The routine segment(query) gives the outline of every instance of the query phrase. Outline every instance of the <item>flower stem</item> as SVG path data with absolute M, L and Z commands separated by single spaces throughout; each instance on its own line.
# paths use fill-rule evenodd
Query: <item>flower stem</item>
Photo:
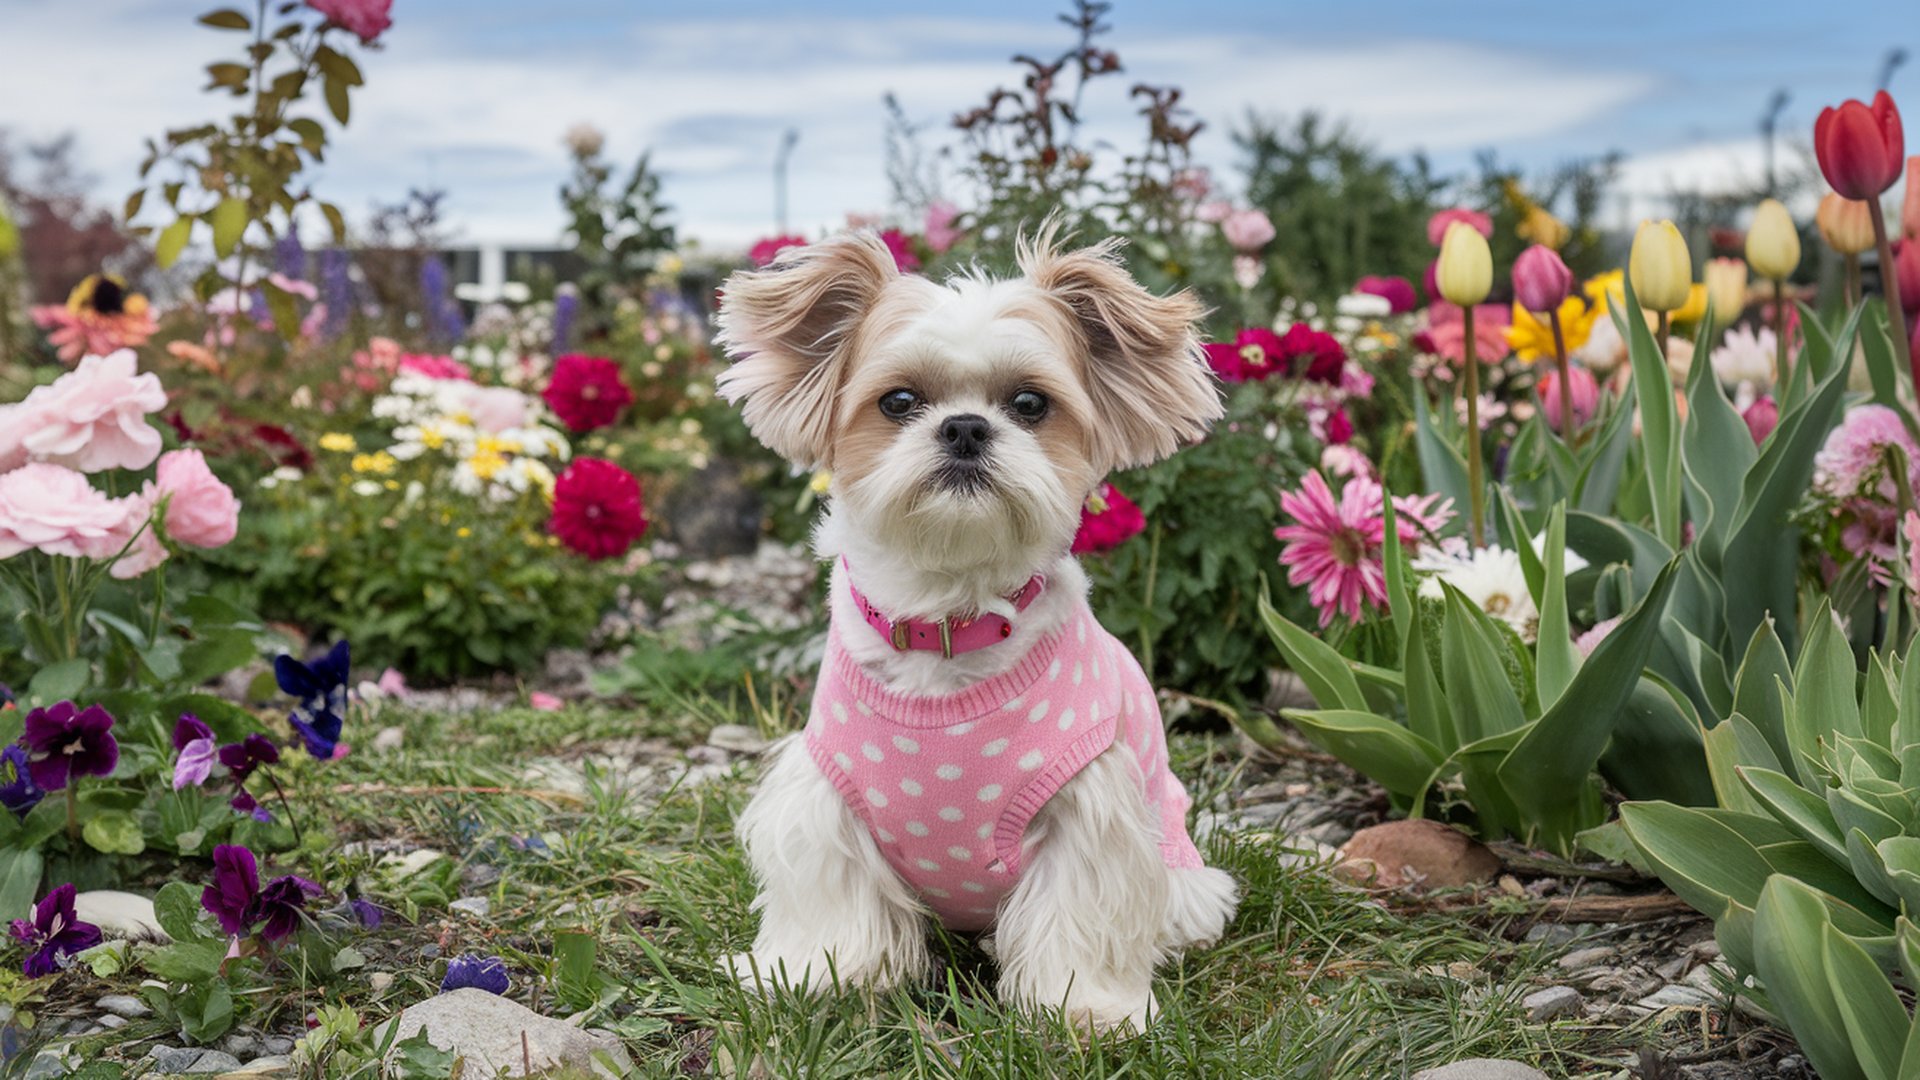
M 1464 373 L 1467 414 L 1467 432 L 1470 511 L 1470 534 L 1472 546 L 1477 549 L 1484 546 L 1483 522 L 1484 514 L 1483 466 L 1478 401 L 1479 385 L 1473 305 L 1464 305 Z
M 1916 394 L 1920 396 L 1920 367 L 1915 367 L 1915 359 L 1912 355 L 1905 314 L 1899 292 L 1897 271 L 1888 236 L 1884 212 L 1877 197 L 1867 200 L 1879 255 L 1881 287 L 1886 301 L 1895 354 L 1908 368 L 1913 380 Z
M 1844 257 L 1845 277 L 1845 301 L 1849 310 L 1861 302 L 1861 269 L 1858 254 L 1849 254 Z
M 303 835 L 296 816 L 292 810 L 287 795 L 270 768 L 264 767 L 259 771 L 268 778 L 269 784 L 273 787 L 295 835 L 296 843 L 296 848 L 303 847 Z
M 1774 283 L 1774 313 L 1776 337 L 1776 382 L 1783 387 L 1786 383 L 1790 374 L 1790 360 L 1787 336 L 1787 324 L 1784 280 L 1776 279 Z M 1857 259 L 1853 264 L 1853 269 L 1857 275 Z
M 1667 362 L 1669 351 L 1670 327 L 1671 329 L 1670 312 L 1660 311 L 1657 317 L 1657 339 L 1663 365 Z
M 1559 378 L 1559 394 L 1562 416 L 1561 433 L 1570 446 L 1577 446 L 1582 433 L 1574 412 L 1569 363 L 1562 325 L 1557 308 L 1548 313 L 1553 334 Z
M 77 813 L 77 792 L 78 782 L 76 777 L 70 777 L 66 791 L 66 833 L 71 845 L 78 845 L 81 836 Z

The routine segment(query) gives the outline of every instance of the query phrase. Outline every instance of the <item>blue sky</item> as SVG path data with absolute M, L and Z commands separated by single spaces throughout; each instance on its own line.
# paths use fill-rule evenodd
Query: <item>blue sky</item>
M 771 228 L 771 156 L 784 129 L 803 132 L 793 163 L 793 219 L 804 229 L 830 228 L 848 213 L 886 210 L 881 96 L 890 90 L 935 135 L 946 118 L 1013 74 L 1012 52 L 1058 50 L 1067 40 L 1050 4 L 976 0 L 966 3 L 587 0 L 398 0 L 385 48 L 364 62 L 369 84 L 315 187 L 355 213 L 416 186 L 446 187 L 453 224 L 470 240 L 547 241 L 562 227 L 555 192 L 567 173 L 561 135 L 576 121 L 600 126 L 618 158 L 652 148 L 686 232 L 713 246 L 736 246 Z M 1387 153 L 1427 152 L 1442 169 L 1463 166 L 1482 148 L 1533 167 L 1616 149 L 1630 154 L 1623 216 L 1667 191 L 1758 171 L 1757 117 L 1776 87 L 1792 94 L 1781 129 L 1803 142 L 1820 105 L 1870 92 L 1886 52 L 1899 45 L 1920 51 L 1920 24 L 1895 0 L 1837 4 L 1645 2 L 1575 5 L 1536 3 L 1257 3 L 1250 0 L 1117 1 L 1109 41 L 1129 69 L 1088 112 L 1091 131 L 1131 145 L 1135 134 L 1123 88 L 1133 80 L 1184 85 L 1192 108 L 1211 123 L 1197 154 L 1230 184 L 1234 155 L 1228 133 L 1250 108 L 1286 115 L 1311 107 L 1349 122 Z M 0 126 L 32 138 L 78 129 L 83 160 L 110 194 L 130 188 L 142 136 L 204 116 L 216 102 L 197 93 L 198 70 L 232 39 L 191 25 L 208 3 L 176 0 L 0 0 Z M 1920 118 L 1920 60 L 1897 73 L 1891 87 Z

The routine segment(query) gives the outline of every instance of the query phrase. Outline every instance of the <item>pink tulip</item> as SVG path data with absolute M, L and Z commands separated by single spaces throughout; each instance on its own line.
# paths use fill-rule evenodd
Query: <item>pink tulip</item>
M 1569 366 L 1569 379 L 1575 428 L 1583 427 L 1592 420 L 1598 408 L 1599 394 L 1597 380 L 1588 370 L 1579 366 Z M 1559 371 L 1549 369 L 1541 375 L 1537 387 L 1541 408 L 1549 424 L 1556 432 L 1565 433 Z
M 1749 429 L 1757 445 L 1764 442 L 1778 424 L 1779 416 L 1778 406 L 1771 396 L 1763 396 L 1748 406 L 1742 417 Z
M 1550 248 L 1537 244 L 1526 248 L 1515 261 L 1512 276 L 1516 299 L 1526 310 L 1537 313 L 1554 312 L 1570 294 L 1574 277 L 1559 255 Z

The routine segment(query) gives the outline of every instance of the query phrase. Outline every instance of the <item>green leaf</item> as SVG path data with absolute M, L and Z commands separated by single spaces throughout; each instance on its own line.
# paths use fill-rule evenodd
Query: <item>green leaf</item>
M 292 294 L 280 288 L 270 280 L 262 283 L 261 288 L 276 330 L 283 340 L 294 341 L 300 336 L 300 317 L 297 305 Z
M 1680 547 L 1682 518 L 1682 489 L 1679 433 L 1675 399 L 1665 356 L 1645 319 L 1639 316 L 1640 309 L 1630 280 L 1625 282 L 1625 310 L 1609 310 L 1627 342 L 1641 424 L 1641 446 L 1645 473 L 1653 498 L 1654 533 L 1670 548 Z
M 1809 753 L 1820 736 L 1829 733 L 1860 737 L 1863 733 L 1856 693 L 1857 670 L 1852 651 L 1836 619 L 1823 602 L 1810 619 L 1811 628 L 1794 673 L 1794 698 L 1796 710 L 1811 722 L 1807 732 L 1812 738 L 1796 744 Z
M 1315 636 L 1285 618 L 1272 605 L 1263 586 L 1257 599 L 1257 608 L 1270 636 L 1290 667 L 1301 679 L 1318 704 L 1324 708 L 1365 711 L 1367 703 L 1347 659 Z
M 1843 867 L 1848 866 L 1848 855 L 1842 833 L 1826 800 L 1802 787 L 1778 770 L 1744 766 L 1736 770 L 1739 779 L 1766 812 L 1812 844 L 1837 865 Z
M 1434 427 L 1434 418 L 1423 390 L 1412 395 L 1416 414 L 1415 444 L 1422 475 L 1429 489 L 1451 499 L 1461 514 L 1456 520 L 1456 528 L 1467 528 L 1468 508 L 1472 505 L 1467 465 L 1461 451 Z
M 1537 606 L 1543 599 L 1545 584 L 1545 571 L 1539 554 L 1532 545 L 1532 535 L 1520 511 L 1505 486 L 1496 486 L 1496 492 L 1502 526 L 1509 544 L 1520 564 L 1530 594 Z
M 44 858 L 36 848 L 6 848 L 0 850 L 0 922 L 25 917 L 38 897 L 44 865 Z
M 328 222 L 336 244 L 346 244 L 348 237 L 348 231 L 344 216 L 338 206 L 328 202 L 321 201 L 317 203 L 318 208 Z
M 250 31 L 253 25 L 250 19 L 240 11 L 231 9 L 220 9 L 201 15 L 197 21 L 201 24 L 209 27 L 242 31 Z
M 86 687 L 91 677 L 91 667 L 84 658 L 74 658 L 42 667 L 29 682 L 27 696 L 30 703 L 41 706 L 76 698 Z
M 1775 632 L 1773 617 L 1767 617 L 1755 628 L 1735 680 L 1734 711 L 1747 718 L 1773 751 L 1777 761 L 1788 764 L 1794 757 L 1786 730 L 1781 686 L 1792 686 L 1792 668 L 1779 638 Z
M 178 942 L 190 942 L 207 937 L 200 927 L 199 914 L 202 909 L 198 892 L 183 882 L 169 882 L 154 897 L 156 920 L 169 937 Z
M 1504 645 L 1484 613 L 1453 587 L 1443 582 L 1445 612 L 1441 633 L 1441 673 L 1447 692 L 1458 707 L 1454 712 L 1463 742 L 1471 742 L 1522 728 L 1528 720 L 1523 705 L 1506 673 Z
M 1559 701 L 1581 665 L 1581 658 L 1572 640 L 1566 593 L 1565 558 L 1565 506 L 1559 504 L 1549 513 L 1545 541 L 1544 589 L 1540 599 L 1537 642 L 1536 688 L 1541 707 L 1546 710 Z
M 352 59 L 325 45 L 321 45 L 315 51 L 314 58 L 321 71 L 329 78 L 350 86 L 364 86 L 364 80 L 358 67 Z
M 1635 411 L 1629 402 L 1608 396 L 1613 404 L 1598 435 L 1584 447 L 1588 455 L 1575 486 L 1573 505 L 1579 512 L 1607 516 L 1614 509 L 1630 450 L 1634 443 L 1632 418 Z
M 1348 710 L 1284 710 L 1282 715 L 1292 722 L 1308 741 L 1397 794 L 1410 797 L 1424 790 L 1430 777 L 1446 756 L 1436 747 L 1395 722 L 1375 714 Z
M 1754 955 L 1758 974 L 1766 985 L 1770 999 L 1821 1076 L 1827 1080 L 1870 1080 L 1856 1056 L 1826 963 L 1828 931 L 1833 930 L 1825 908 L 1811 888 L 1781 875 L 1768 881 L 1755 908 Z M 1862 987 L 1847 987 L 1840 997 L 1862 992 Z
M 225 258 L 234 251 L 246 229 L 249 219 L 247 201 L 238 197 L 229 197 L 222 200 L 211 213 L 210 220 L 214 250 L 218 257 Z
M 145 850 L 145 839 L 139 824 L 129 812 L 117 810 L 99 811 L 88 817 L 82 828 L 82 838 L 95 850 L 109 854 L 137 855 Z
M 591 1004 L 596 995 L 594 975 L 597 952 L 597 942 L 593 934 L 581 930 L 557 931 L 554 937 L 555 989 L 565 999 L 577 1003 L 583 1007 Z
M 159 978 L 172 983 L 196 984 L 208 982 L 217 976 L 226 951 L 224 942 L 202 940 L 177 943 L 145 949 L 138 957 L 142 966 Z
M 349 91 L 347 83 L 330 75 L 323 79 L 323 96 L 330 112 L 339 124 L 344 126 L 348 124 L 350 115 L 350 108 L 348 95 Z
M 161 268 L 170 268 L 178 259 L 189 240 L 194 219 L 183 215 L 160 232 L 155 245 L 155 260 Z

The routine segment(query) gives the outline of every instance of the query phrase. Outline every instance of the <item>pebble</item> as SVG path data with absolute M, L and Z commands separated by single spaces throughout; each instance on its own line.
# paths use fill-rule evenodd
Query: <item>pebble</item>
M 159 926 L 151 899 L 136 894 L 113 890 L 91 890 L 75 895 L 75 913 L 79 920 L 92 923 L 101 930 L 104 937 L 149 940 L 167 944 L 171 939 Z
M 368 975 L 369 986 L 372 992 L 377 994 L 383 992 L 393 985 L 396 977 L 390 972 L 373 972 Z
M 152 1009 L 138 998 L 130 995 L 104 995 L 95 1002 L 96 1006 L 105 1012 L 124 1019 L 138 1019 L 152 1015 Z
M 229 1035 L 221 1042 L 221 1049 L 239 1059 L 245 1060 L 258 1054 L 258 1041 L 255 1037 L 242 1033 L 234 1033 Z
M 1550 1080 L 1547 1074 L 1524 1064 L 1507 1060 L 1474 1058 L 1414 1073 L 1411 1080 Z
M 106 1030 L 117 1030 L 125 1026 L 129 1022 L 125 1017 L 109 1014 L 98 1018 L 97 1025 Z
M 1617 952 L 1614 948 L 1606 946 L 1593 946 L 1572 951 L 1559 958 L 1557 962 L 1558 966 L 1568 971 L 1577 971 L 1593 967 L 1612 957 Z
M 283 1056 L 291 1054 L 295 1044 L 295 1040 L 285 1037 L 276 1036 L 264 1039 L 261 1044 L 263 1052 L 272 1056 Z
M 490 901 L 487 897 L 471 896 L 457 899 L 449 905 L 450 910 L 482 919 L 487 918 L 490 912 Z
M 64 1054 L 66 1047 L 44 1049 L 35 1055 L 30 1066 L 23 1074 L 23 1080 L 51 1080 L 67 1075 L 68 1067 Z
M 162 1075 L 194 1075 L 223 1073 L 239 1069 L 242 1063 L 234 1056 L 223 1051 L 197 1048 L 179 1048 L 158 1046 L 153 1049 L 151 1056 L 156 1072 Z
M 392 726 L 381 729 L 371 741 L 371 749 L 380 752 L 390 752 L 400 749 L 404 742 L 404 729 L 397 726 Z
M 262 1077 L 285 1076 L 293 1075 L 291 1058 L 282 1054 L 257 1058 L 236 1069 L 219 1074 L 216 1080 Z
M 1693 986 L 1673 984 L 1661 988 L 1653 993 L 1639 999 L 1636 1003 L 1638 1007 L 1651 1010 L 1670 1008 L 1697 1008 L 1713 1006 L 1720 1003 L 1720 996 Z
M 754 727 L 738 724 L 724 724 L 714 727 L 709 734 L 706 744 L 726 751 L 747 755 L 758 755 L 766 749 L 768 743 Z
M 1578 1011 L 1583 1003 L 1583 998 L 1577 990 L 1564 986 L 1555 986 L 1531 993 L 1522 999 L 1522 1004 L 1529 1022 L 1539 1023 L 1555 1019 Z
M 1529 943 L 1567 944 L 1579 938 L 1583 927 L 1560 923 L 1538 923 L 1528 929 L 1523 940 Z

